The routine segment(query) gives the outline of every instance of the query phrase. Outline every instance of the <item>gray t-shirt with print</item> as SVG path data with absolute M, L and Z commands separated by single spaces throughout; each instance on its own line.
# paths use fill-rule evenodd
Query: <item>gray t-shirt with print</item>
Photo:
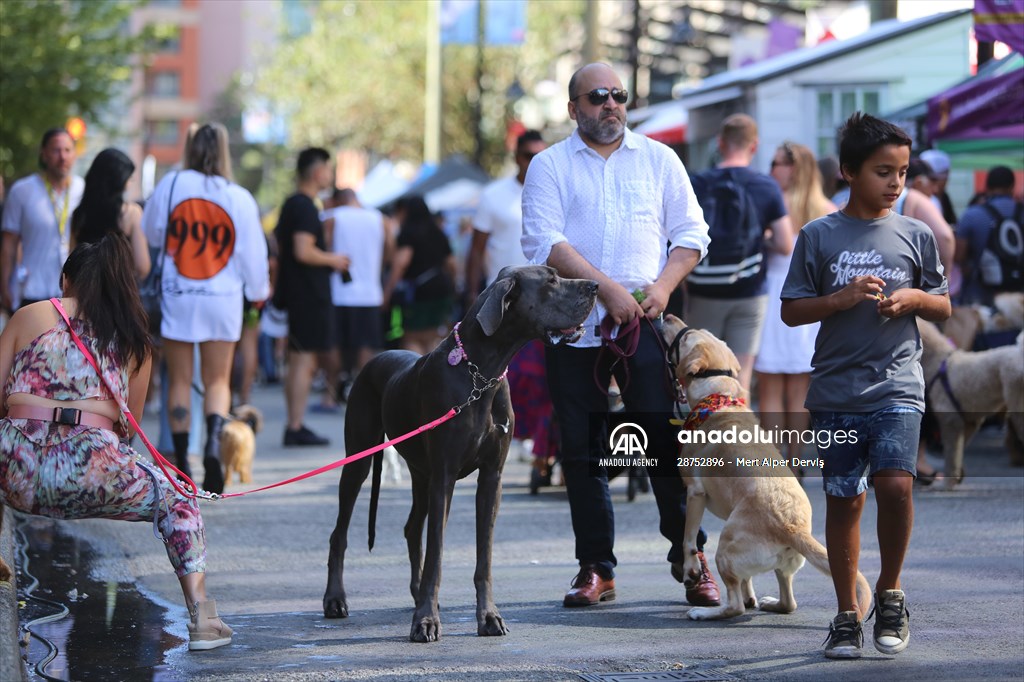
M 911 406 L 924 410 L 924 380 L 920 364 L 921 344 L 914 314 L 889 319 L 879 314 L 875 301 L 865 301 L 823 319 L 815 343 L 810 386 L 805 406 L 812 411 L 869 412 L 896 405 Z M 948 291 L 933 233 L 923 222 L 892 212 L 885 217 L 869 221 L 853 218 L 840 211 L 808 223 L 800 232 L 794 248 L 790 269 L 781 293 L 781 300 L 821 297 L 843 289 L 855 276 L 876 275 L 885 282 L 884 292 L 887 296 L 900 289 L 916 288 L 930 294 L 942 294 Z

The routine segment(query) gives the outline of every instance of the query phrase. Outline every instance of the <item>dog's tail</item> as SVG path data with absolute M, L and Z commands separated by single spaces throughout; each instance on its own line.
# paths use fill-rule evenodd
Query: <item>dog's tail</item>
M 831 573 L 826 549 L 808 532 L 803 532 L 793 535 L 792 542 L 793 548 L 807 559 L 809 563 L 822 573 L 831 577 Z M 856 577 L 856 586 L 857 600 L 860 611 L 860 618 L 865 618 L 870 609 L 872 601 L 872 592 L 868 582 L 859 570 Z
M 372 475 L 371 492 L 369 514 L 369 527 L 368 540 L 369 550 L 372 551 L 375 541 L 375 526 L 380 489 L 383 457 L 383 453 L 379 451 L 372 456 Z

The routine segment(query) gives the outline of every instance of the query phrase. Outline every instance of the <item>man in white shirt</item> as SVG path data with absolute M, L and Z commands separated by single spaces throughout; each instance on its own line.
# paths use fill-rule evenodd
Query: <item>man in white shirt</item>
M 658 459 L 658 467 L 649 469 L 661 520 L 660 531 L 672 544 L 668 557 L 678 581 L 682 579 L 685 490 L 670 453 L 676 452 L 675 433 L 666 417 L 672 410 L 663 346 L 655 328 L 672 292 L 707 252 L 708 229 L 681 161 L 668 147 L 625 129 L 627 94 L 614 70 L 602 63 L 585 65 L 570 79 L 568 113 L 579 125 L 573 135 L 536 156 L 528 170 L 523 193 L 523 251 L 530 263 L 553 266 L 562 277 L 594 279 L 599 283 L 598 304 L 586 324 L 588 334 L 571 347 L 558 346 L 547 349 L 548 383 L 561 430 L 562 465 L 569 498 L 580 570 L 563 602 L 565 606 L 586 606 L 614 599 L 614 519 L 606 472 L 596 461 L 605 454 L 607 433 L 591 424 L 591 415 L 608 412 L 607 390 L 613 369 L 602 360 L 601 341 L 594 329 L 606 316 L 615 324 L 639 323 L 636 353 L 613 368 L 626 407 L 650 438 L 647 452 Z M 690 604 L 718 604 L 718 590 L 706 567 L 704 577 L 686 596 Z M 698 548 L 703 548 L 704 532 L 698 536 Z
M 325 230 L 330 230 L 333 236 L 331 249 L 334 253 L 346 256 L 352 261 L 347 273 L 332 272 L 331 277 L 331 296 L 336 318 L 335 330 L 341 355 L 342 384 L 349 383 L 383 345 L 381 311 L 383 303 L 382 268 L 394 245 L 394 236 L 388 228 L 381 212 L 375 209 L 362 207 L 353 189 L 346 188 L 335 190 L 333 198 L 336 207 L 323 212 Z M 340 386 L 337 392 L 338 399 L 344 399 L 344 386 Z
M 9 311 L 15 306 L 60 296 L 60 274 L 68 253 L 71 215 L 80 202 L 84 188 L 84 179 L 71 173 L 76 157 L 74 142 L 65 128 L 52 128 L 44 133 L 41 143 L 39 161 L 42 171 L 19 180 L 11 188 L 4 208 L 2 227 L 2 256 L 0 260 L 0 306 Z M 22 254 L 21 265 L 23 269 L 16 281 L 12 281 L 15 271 L 19 246 Z
M 517 138 L 515 161 L 518 171 L 516 175 L 497 180 L 488 185 L 481 195 L 478 209 L 473 220 L 473 234 L 466 267 L 466 309 L 470 307 L 481 290 L 481 271 L 486 279 L 486 285 L 493 283 L 501 269 L 507 266 L 518 266 L 527 264 L 521 245 L 522 229 L 522 192 L 528 167 L 533 158 L 547 147 L 541 135 L 537 130 L 528 130 Z

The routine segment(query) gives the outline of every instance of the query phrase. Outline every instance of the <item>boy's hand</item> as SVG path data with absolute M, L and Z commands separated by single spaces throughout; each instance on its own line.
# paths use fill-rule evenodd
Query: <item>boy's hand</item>
M 838 310 L 847 310 L 864 301 L 877 301 L 882 293 L 885 282 L 877 276 L 871 275 L 854 277 L 847 286 L 833 294 L 834 299 Z
M 894 318 L 915 312 L 919 306 L 918 290 L 908 288 L 895 291 L 891 296 L 879 300 L 877 306 L 879 315 L 889 318 Z

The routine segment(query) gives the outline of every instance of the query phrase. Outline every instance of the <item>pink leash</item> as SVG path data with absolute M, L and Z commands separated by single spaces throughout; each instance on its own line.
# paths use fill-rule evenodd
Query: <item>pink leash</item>
M 108 383 L 93 356 L 72 327 L 68 316 L 57 297 L 50 300 L 67 325 L 74 341 L 106 386 L 111 395 L 118 401 L 119 407 L 135 430 L 174 489 L 187 498 L 215 500 L 241 496 L 278 487 L 318 475 L 371 455 L 393 445 L 432 429 L 456 416 L 460 410 L 454 407 L 443 416 L 400 436 L 363 451 L 297 476 L 252 490 L 234 493 L 218 494 L 201 491 L 195 483 L 170 462 L 153 446 L 121 397 Z M 182 477 L 190 490 L 182 489 L 173 476 L 168 473 L 168 468 Z

